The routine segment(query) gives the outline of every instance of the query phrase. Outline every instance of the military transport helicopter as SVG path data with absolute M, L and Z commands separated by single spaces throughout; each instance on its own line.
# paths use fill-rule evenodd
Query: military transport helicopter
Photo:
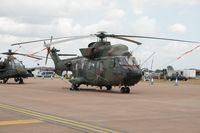
M 7 82 L 9 78 L 14 78 L 15 82 L 19 82 L 19 84 L 23 84 L 24 83 L 23 78 L 31 77 L 33 76 L 32 71 L 34 71 L 30 69 L 26 69 L 24 65 L 23 65 L 21 61 L 17 60 L 13 55 L 19 55 L 28 57 L 37 59 L 39 60 L 40 58 L 28 55 L 29 54 L 25 54 L 13 52 L 10 49 L 9 51 L 4 53 L 0 53 L 1 54 L 7 55 L 7 57 L 4 61 L 0 61 L 0 80 L 3 80 L 3 83 L 6 83 Z
M 135 58 L 129 51 L 127 46 L 123 44 L 118 44 L 112 45 L 107 39 L 108 37 L 122 40 L 131 42 L 140 45 L 141 43 L 137 41 L 128 38 L 139 38 L 156 39 L 163 40 L 176 41 L 192 43 L 200 43 L 198 42 L 190 41 L 173 39 L 153 37 L 139 36 L 121 35 L 107 34 L 104 32 L 99 32 L 98 34 L 94 34 L 87 36 L 81 36 L 65 37 L 68 38 L 63 40 L 52 42 L 53 38 L 49 39 L 51 43 L 47 44 L 44 42 L 47 49 L 46 63 L 47 61 L 49 53 L 55 65 L 55 71 L 58 75 L 62 75 L 62 71 L 71 71 L 73 78 L 69 80 L 72 83 L 71 90 L 79 90 L 79 86 L 82 84 L 95 86 L 99 86 L 100 88 L 105 87 L 109 90 L 111 90 L 113 86 L 121 86 L 121 93 L 129 93 L 130 91 L 129 86 L 133 86 L 141 80 L 142 75 L 142 71 Z M 81 57 L 77 57 L 66 59 L 61 60 L 58 54 L 56 53 L 60 51 L 54 48 L 55 47 L 51 48 L 52 45 L 73 40 L 91 37 L 95 37 L 94 36 L 98 38 L 98 41 L 90 43 L 87 48 L 81 48 L 80 51 L 82 55 Z M 25 42 L 13 44 L 11 45 L 15 45 L 27 43 L 32 43 L 33 41 Z M 33 42 L 38 42 L 43 40 L 36 40 Z

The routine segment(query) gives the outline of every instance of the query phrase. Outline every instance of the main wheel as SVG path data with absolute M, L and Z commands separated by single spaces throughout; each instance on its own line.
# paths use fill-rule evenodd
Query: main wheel
M 105 87 L 108 89 L 106 90 L 111 90 L 113 88 L 111 87 L 113 86 L 109 85 Z
M 19 84 L 24 84 L 24 82 L 22 78 L 19 79 Z
M 8 80 L 8 78 L 4 78 L 3 81 L 4 85 Z
M 130 93 L 130 88 L 129 87 L 125 87 L 125 93 Z
M 17 82 L 19 81 L 19 78 L 16 78 L 14 79 L 16 83 Z
M 125 87 L 121 87 L 121 93 L 125 93 Z
M 79 90 L 79 87 L 78 89 L 79 85 L 77 84 L 72 84 L 72 88 L 71 86 L 70 90 Z

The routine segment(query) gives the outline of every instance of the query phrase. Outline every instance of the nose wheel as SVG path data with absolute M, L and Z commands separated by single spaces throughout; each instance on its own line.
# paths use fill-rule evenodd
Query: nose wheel
M 7 84 L 8 78 L 4 78 L 3 81 L 4 85 L 6 82 Z
M 121 93 L 130 93 L 130 88 L 128 87 L 121 87 Z
M 69 89 L 72 90 L 78 91 L 80 89 L 77 87 L 81 86 L 77 84 L 72 84 L 71 88 Z
M 24 84 L 24 82 L 22 78 L 19 79 L 19 84 Z
M 16 81 L 14 82 L 19 82 L 19 84 L 24 84 L 23 78 L 20 77 L 18 78 L 13 79 Z

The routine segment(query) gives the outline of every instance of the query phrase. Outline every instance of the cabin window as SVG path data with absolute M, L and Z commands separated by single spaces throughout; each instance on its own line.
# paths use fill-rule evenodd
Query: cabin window
M 88 69 L 94 69 L 95 65 L 95 63 L 93 62 L 89 62 L 88 65 Z
M 111 68 L 113 68 L 115 65 L 114 59 L 110 59 L 112 60 L 108 60 Z
M 119 63 L 119 62 L 118 58 L 115 58 L 114 61 L 114 67 L 118 67 Z
M 81 62 L 81 68 L 83 71 L 84 67 L 84 62 Z
M 76 72 L 78 69 L 78 64 L 76 62 L 75 67 Z

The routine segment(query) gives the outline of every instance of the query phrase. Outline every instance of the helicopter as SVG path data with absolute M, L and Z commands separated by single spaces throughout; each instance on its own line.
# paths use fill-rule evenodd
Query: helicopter
M 34 70 L 32 69 L 26 69 L 24 65 L 23 66 L 22 61 L 16 60 L 18 59 L 13 56 L 14 55 L 19 55 L 28 57 L 33 58 L 40 60 L 41 58 L 36 57 L 28 55 L 29 54 L 25 54 L 13 52 L 10 50 L 7 51 L 9 52 L 0 53 L 1 54 L 7 55 L 7 58 L 4 59 L 4 61 L 0 61 L 0 80 L 4 80 L 3 81 L 4 84 L 8 82 L 7 81 L 11 78 L 14 78 L 14 81 L 19 83 L 20 84 L 24 84 L 23 78 L 33 77 L 32 71 Z
M 72 84 L 70 90 L 79 90 L 80 85 L 84 84 L 85 85 L 98 86 L 101 90 L 104 86 L 109 92 L 113 86 L 119 86 L 121 93 L 130 93 L 130 86 L 134 86 L 136 84 L 141 80 L 142 76 L 142 70 L 136 60 L 136 59 L 128 49 L 127 45 L 123 44 L 119 44 L 111 45 L 111 42 L 107 41 L 107 38 L 111 38 L 118 39 L 141 45 L 142 43 L 128 38 L 142 38 L 163 40 L 174 41 L 186 42 L 191 43 L 199 43 L 199 42 L 183 40 L 164 38 L 153 37 L 141 36 L 119 35 L 111 34 L 106 34 L 106 32 L 100 32 L 96 34 L 92 34 L 88 36 L 79 36 L 65 37 L 68 38 L 58 41 L 52 42 L 53 38 L 49 39 L 51 43 L 45 44 L 47 39 L 41 40 L 37 40 L 12 44 L 12 46 L 15 45 L 44 41 L 44 46 L 46 47 L 47 51 L 46 59 L 45 64 L 47 63 L 48 56 L 50 55 L 53 61 L 55 66 L 55 70 L 56 74 L 61 75 L 65 71 L 72 71 L 72 78 L 68 81 Z M 79 49 L 82 55 L 83 56 L 65 59 L 61 59 L 58 53 L 59 51 L 55 47 L 51 48 L 52 45 L 64 42 L 71 41 L 79 39 L 87 38 L 89 37 L 97 37 L 97 41 L 89 43 L 87 48 L 81 48 Z M 67 56 L 67 54 L 59 54 L 63 55 Z

